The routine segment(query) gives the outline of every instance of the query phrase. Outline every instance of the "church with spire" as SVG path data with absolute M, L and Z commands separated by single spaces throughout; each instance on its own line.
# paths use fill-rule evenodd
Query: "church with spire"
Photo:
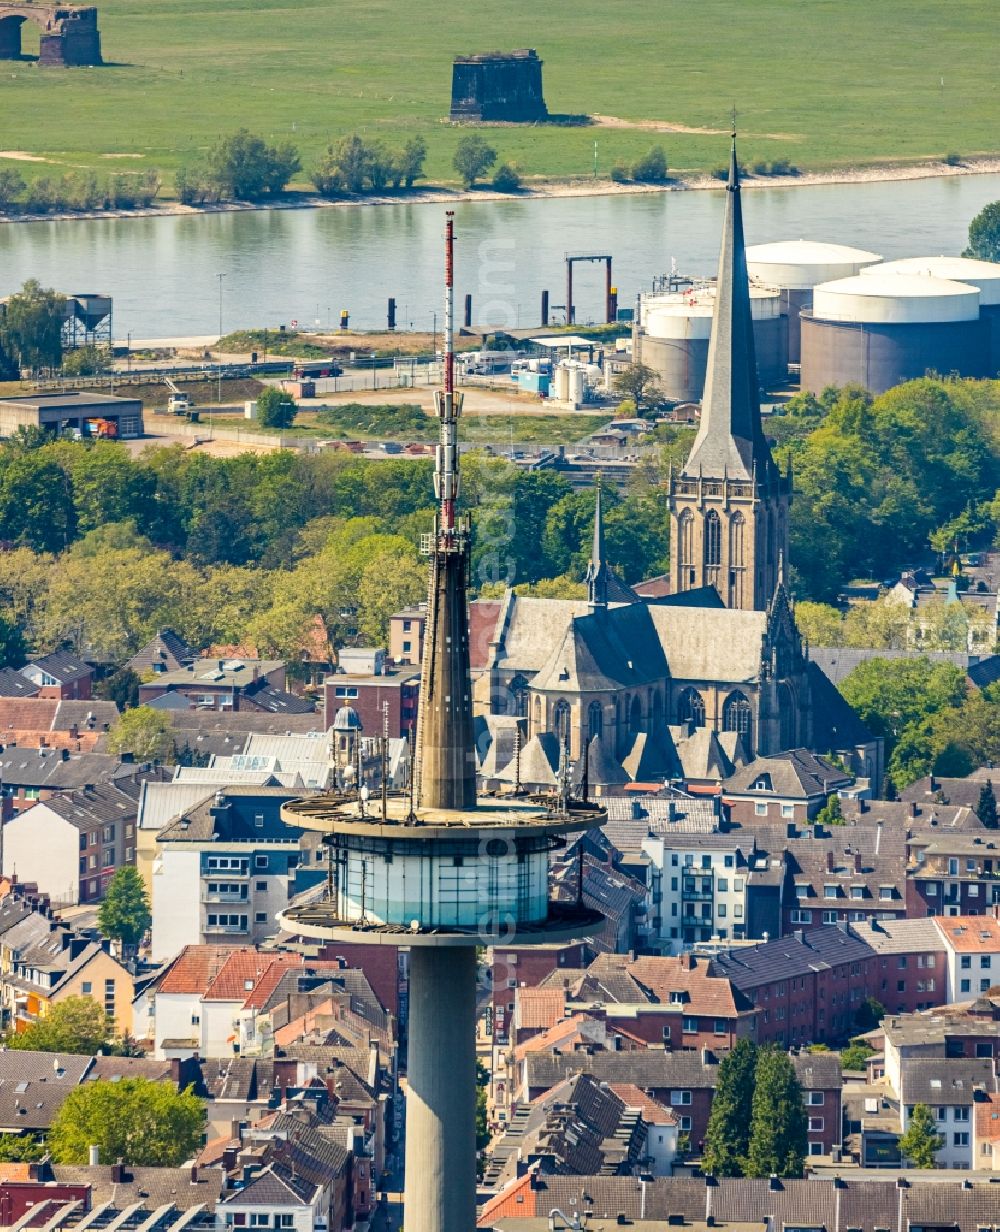
M 792 479 L 776 466 L 762 426 L 743 229 L 740 177 L 733 139 L 712 330 L 699 429 L 685 464 L 669 481 L 671 559 L 668 594 L 652 598 L 636 594 L 616 573 L 606 557 L 600 488 L 596 491 L 593 547 L 586 575 L 587 599 L 563 600 L 514 595 L 473 604 L 471 659 L 480 766 L 483 777 L 552 786 L 566 752 L 577 766 L 586 763 L 589 785 L 599 790 L 678 777 L 690 783 L 716 783 L 753 758 L 799 747 L 840 756 L 858 775 L 881 781 L 881 746 L 812 661 L 795 625 L 792 603 L 785 586 Z M 516 718 L 521 728 L 516 767 L 501 733 Z

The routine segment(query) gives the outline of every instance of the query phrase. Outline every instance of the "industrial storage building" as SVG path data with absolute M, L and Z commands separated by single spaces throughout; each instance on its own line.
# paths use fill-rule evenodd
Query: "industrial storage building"
M 788 363 L 800 363 L 800 311 L 812 307 L 813 288 L 820 284 L 855 275 L 864 267 L 880 261 L 881 255 L 847 246 L 799 239 L 749 246 L 746 251 L 749 276 L 779 289 L 783 314 L 787 317 Z
M 9 437 L 21 427 L 38 427 L 59 435 L 79 433 L 88 438 L 130 439 L 143 436 L 142 403 L 140 399 L 119 397 L 88 391 L 64 390 L 39 392 L 0 399 L 0 437 Z
M 990 336 L 990 354 L 988 362 L 988 375 L 996 377 L 1000 371 L 1000 264 L 976 259 L 956 256 L 908 257 L 866 268 L 865 273 L 879 272 L 929 276 L 967 284 L 979 290 L 980 317 L 989 322 Z
M 828 386 L 859 384 L 876 394 L 931 371 L 980 378 L 989 372 L 990 348 L 990 322 L 980 317 L 980 292 L 976 286 L 927 275 L 871 271 L 819 285 L 814 290 L 812 308 L 801 312 L 801 389 L 817 394 Z
M 645 294 L 640 298 L 638 327 L 634 330 L 633 351 L 635 359 L 657 372 L 658 383 L 668 397 L 679 402 L 698 401 L 702 398 L 715 299 L 715 287 L 707 286 L 688 290 Z M 780 292 L 772 288 L 752 285 L 750 293 L 759 383 L 766 389 L 785 382 L 787 376 L 787 318 L 783 315 Z

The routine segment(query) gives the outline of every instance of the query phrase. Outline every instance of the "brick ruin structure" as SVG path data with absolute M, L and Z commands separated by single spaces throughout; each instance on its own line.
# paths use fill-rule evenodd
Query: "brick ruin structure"
M 38 62 L 40 66 L 55 67 L 97 66 L 102 64 L 100 33 L 97 24 L 97 8 L 88 6 L 38 5 L 29 1 L 24 3 L 0 3 L 0 60 L 18 60 L 22 58 L 21 27 L 26 20 L 34 22 L 41 28 Z
M 539 122 L 549 118 L 542 87 L 542 62 L 534 49 L 522 49 L 509 52 L 496 52 L 456 57 L 453 67 L 452 93 L 450 115 L 451 121 Z

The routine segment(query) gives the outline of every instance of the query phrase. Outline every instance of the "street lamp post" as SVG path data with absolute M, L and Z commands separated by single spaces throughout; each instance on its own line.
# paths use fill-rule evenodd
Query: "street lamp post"
M 371 354 L 372 368 L 373 390 L 377 390 L 376 365 L 376 353 L 374 350 Z
M 219 286 L 219 341 L 221 341 L 223 334 L 223 280 L 226 275 L 220 271 L 217 275 Z M 221 353 L 218 359 L 217 384 L 217 402 L 221 405 L 221 386 L 222 374 Z

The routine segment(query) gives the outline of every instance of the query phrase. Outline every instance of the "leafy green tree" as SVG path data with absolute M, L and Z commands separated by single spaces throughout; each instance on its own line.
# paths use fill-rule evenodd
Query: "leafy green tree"
M 22 1135 L 11 1133 L 0 1134 L 0 1162 L 36 1162 L 44 1158 L 46 1151 L 44 1140 L 28 1135 Z
M 2 169 L 0 173 L 0 209 L 7 210 L 25 190 L 25 182 L 20 173 L 12 169 Z
M 758 1050 L 756 1044 L 748 1039 L 740 1039 L 721 1060 L 707 1128 L 702 1157 L 702 1172 L 716 1176 L 742 1176 L 748 1153 Z
M 11 615 L 0 612 L 0 668 L 19 668 L 25 663 L 27 656 L 27 646 L 21 629 Z
M 814 820 L 817 825 L 826 826 L 840 826 L 845 824 L 842 808 L 839 796 L 835 793 L 829 795 L 826 803 L 817 813 Z
M 632 401 L 638 414 L 642 415 L 654 409 L 663 401 L 664 395 L 658 383 L 657 375 L 653 369 L 643 363 L 633 363 L 616 375 L 612 383 L 615 393 Z
M 863 1041 L 854 1040 L 841 1051 L 841 1066 L 844 1071 L 864 1071 L 869 1057 L 875 1055 L 875 1050 Z
M 206 161 L 210 178 L 223 196 L 244 200 L 256 200 L 281 193 L 291 179 L 301 168 L 298 153 L 290 143 L 270 145 L 244 127 L 224 138 L 208 153 Z
M 858 1031 L 862 1033 L 872 1030 L 883 1020 L 886 1012 L 884 1005 L 874 996 L 868 996 L 857 1010 L 855 1026 Z
M 46 1015 L 40 1018 L 23 1031 L 9 1034 L 4 1041 L 7 1048 L 15 1050 L 38 1051 L 90 1055 L 106 1047 L 114 1034 L 113 1024 L 101 1005 L 88 996 L 73 996 L 52 1005 Z
M 0 347 L 21 369 L 34 369 L 60 366 L 62 354 L 61 339 L 66 300 L 64 296 L 50 289 L 44 289 L 36 279 L 28 279 L 20 290 L 8 298 L 3 315 L 0 319 Z
M 862 719 L 877 734 L 894 743 L 907 725 L 925 718 L 942 708 L 959 705 L 964 698 L 966 686 L 963 672 L 953 664 L 925 659 L 893 660 L 872 658 L 860 664 L 849 674 L 840 687 L 841 693 Z
M 98 911 L 98 925 L 105 936 L 117 940 L 125 947 L 131 949 L 138 945 L 151 923 L 151 914 L 149 900 L 142 878 L 134 866 L 122 866 L 112 877 Z
M 795 605 L 795 622 L 801 634 L 811 646 L 827 648 L 844 646 L 844 622 L 842 614 L 833 606 L 803 600 Z
M 488 1144 L 490 1139 L 487 1118 L 487 1092 L 489 1081 L 489 1073 L 481 1062 L 477 1061 L 476 1066 L 476 1147 L 477 1151 L 483 1151 Z
M 68 546 L 76 534 L 77 520 L 71 481 L 66 473 L 57 463 L 46 458 L 41 450 L 11 458 L 0 474 L 0 536 L 38 552 L 57 552 Z
M 287 393 L 275 386 L 268 386 L 260 392 L 257 398 L 257 416 L 260 423 L 268 427 L 283 429 L 291 426 L 294 421 L 297 409 L 294 400 Z
M 881 788 L 881 798 L 886 801 L 892 802 L 898 798 L 898 794 L 896 786 L 890 774 L 886 772 L 883 777 Z
M 414 550 L 385 552 L 374 555 L 362 572 L 357 589 L 357 626 L 359 635 L 367 645 L 386 646 L 390 619 L 394 612 L 425 598 L 427 593 L 427 568 L 418 561 Z
M 108 731 L 107 746 L 110 753 L 130 752 L 139 762 L 153 761 L 170 762 L 174 755 L 174 740 L 168 717 L 164 713 L 147 706 L 140 706 L 121 714 Z
M 768 1045 L 758 1050 L 745 1174 L 749 1176 L 766 1177 L 775 1174 L 781 1177 L 801 1177 L 807 1149 L 807 1118 L 800 1085 L 789 1056 L 774 1045 Z
M 424 177 L 424 164 L 427 152 L 426 144 L 422 138 L 418 136 L 410 138 L 406 141 L 398 158 L 398 169 L 403 182 L 406 188 L 411 188 L 416 180 Z
M 899 1138 L 899 1149 L 915 1169 L 931 1169 L 935 1167 L 935 1154 L 945 1144 L 942 1136 L 937 1133 L 931 1108 L 923 1103 L 918 1103 L 913 1108 L 906 1131 Z
M 63 357 L 62 374 L 69 376 L 93 376 L 107 371 L 111 365 L 112 358 L 110 348 L 90 345 L 75 348 Z
M 632 177 L 636 182 L 661 183 L 667 179 L 668 166 L 665 152 L 662 146 L 655 145 L 632 167 Z
M 962 255 L 990 262 L 1000 262 L 1000 200 L 986 205 L 970 222 L 968 236 L 969 244 Z
M 992 829 L 997 828 L 998 820 L 997 800 L 991 780 L 987 780 L 981 789 L 976 809 L 976 813 L 983 825 Z
M 122 667 L 101 681 L 96 687 L 95 691 L 98 696 L 106 700 L 113 701 L 121 712 L 139 705 L 139 690 L 141 682 L 136 672 L 129 668 Z
M 516 168 L 511 163 L 503 163 L 496 170 L 492 178 L 492 186 L 495 190 L 508 193 L 518 191 L 522 185 L 521 177 Z
M 462 138 L 458 143 L 453 160 L 453 167 L 460 175 L 463 185 L 468 190 L 496 163 L 497 153 L 479 134 L 472 134 Z
M 120 1159 L 131 1166 L 177 1167 L 192 1155 L 201 1143 L 204 1124 L 204 1106 L 190 1088 L 179 1094 L 170 1083 L 140 1078 L 127 1078 L 115 1083 L 101 1081 L 88 1083 L 73 1090 L 56 1115 L 48 1136 L 48 1145 L 54 1161 L 68 1164 L 87 1163 L 90 1145 L 97 1145 L 101 1161 Z

